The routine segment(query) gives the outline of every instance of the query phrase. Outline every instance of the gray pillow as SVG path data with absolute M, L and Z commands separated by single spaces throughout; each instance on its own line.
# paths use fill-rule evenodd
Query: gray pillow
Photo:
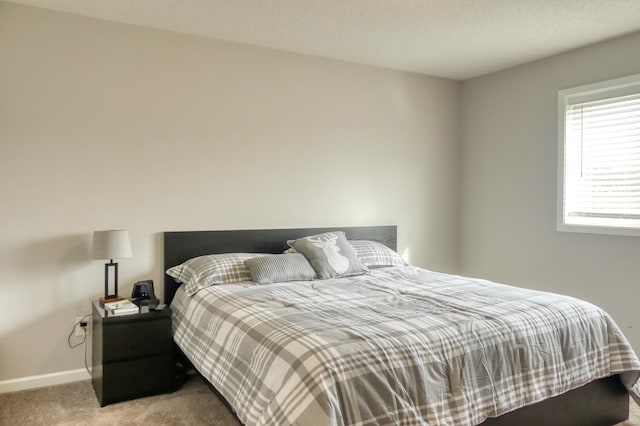
M 248 269 L 244 266 L 244 261 L 250 258 L 264 255 L 253 253 L 226 253 L 224 254 L 207 255 L 189 259 L 180 265 L 175 266 L 167 270 L 166 273 L 177 281 L 184 283 L 186 294 L 190 296 L 194 294 L 201 289 L 213 285 L 233 283 L 252 280 Z
M 245 266 L 249 269 L 252 280 L 261 284 L 268 284 L 276 282 L 297 281 L 305 281 L 317 279 L 317 274 L 307 260 L 304 255 L 297 253 L 288 254 L 270 255 L 249 259 L 244 262 Z
M 353 249 L 346 239 L 344 232 L 340 231 L 335 231 L 306 237 L 287 242 L 295 251 L 304 255 L 315 270 L 319 278 L 323 279 L 363 274 L 369 271 L 362 263 L 355 253 Z
M 366 240 L 348 240 L 358 257 L 366 267 L 371 268 L 389 266 L 406 266 L 407 264 L 401 256 L 393 250 L 382 244 L 374 241 Z

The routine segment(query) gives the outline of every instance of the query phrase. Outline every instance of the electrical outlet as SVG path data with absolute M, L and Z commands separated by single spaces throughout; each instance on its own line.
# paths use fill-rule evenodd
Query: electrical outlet
M 78 337 L 82 337 L 89 334 L 89 323 L 86 317 L 76 317 L 75 322 L 75 336 Z M 82 321 L 86 322 L 86 326 L 85 327 L 81 327 L 80 322 Z

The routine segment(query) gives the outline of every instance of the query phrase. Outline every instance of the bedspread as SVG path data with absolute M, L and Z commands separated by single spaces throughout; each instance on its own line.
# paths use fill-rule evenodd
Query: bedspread
M 192 362 L 229 402 L 242 422 L 248 425 L 351 425 L 398 424 L 476 425 L 485 420 L 620 372 L 626 387 L 636 389 L 640 363 L 623 334 L 607 313 L 592 304 L 571 297 L 503 285 L 481 280 L 427 271 L 413 266 L 374 269 L 370 274 L 347 278 L 263 285 L 241 284 L 211 286 L 188 298 L 180 289 L 173 302 L 175 341 Z

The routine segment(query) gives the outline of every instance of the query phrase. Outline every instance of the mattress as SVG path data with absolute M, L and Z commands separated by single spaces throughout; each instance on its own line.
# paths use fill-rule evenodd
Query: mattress
M 340 425 L 411 424 L 474 425 L 513 410 L 574 389 L 596 379 L 616 374 L 637 399 L 640 362 L 617 325 L 605 311 L 587 302 L 567 296 L 530 290 L 408 266 L 373 269 L 369 274 L 345 278 L 257 285 L 249 282 L 208 287 L 189 297 L 180 288 L 172 303 L 174 340 L 198 370 L 225 398 L 245 425 Z

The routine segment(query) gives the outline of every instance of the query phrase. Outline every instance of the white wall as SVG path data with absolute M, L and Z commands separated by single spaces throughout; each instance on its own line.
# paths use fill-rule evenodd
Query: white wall
M 0 2 L 0 329 L 0 381 L 84 368 L 81 349 L 68 350 L 66 339 L 75 317 L 89 312 L 89 301 L 102 293 L 104 262 L 88 259 L 92 230 L 124 228 L 130 230 L 134 257 L 120 261 L 121 294 L 128 294 L 134 281 L 152 277 L 159 287 L 162 280 L 160 232 L 170 230 L 224 229 L 398 224 L 400 249 L 417 265 L 445 271 L 457 270 L 458 130 L 460 83 L 450 81 L 107 22 Z
M 460 267 L 463 274 L 483 277 L 510 284 L 564 293 L 591 301 L 610 312 L 636 349 L 640 351 L 640 319 L 637 313 L 637 297 L 640 290 L 640 238 L 556 232 L 557 126 L 557 91 L 561 89 L 623 76 L 640 72 L 640 32 L 632 35 L 467 81 L 463 83 L 461 220 Z

